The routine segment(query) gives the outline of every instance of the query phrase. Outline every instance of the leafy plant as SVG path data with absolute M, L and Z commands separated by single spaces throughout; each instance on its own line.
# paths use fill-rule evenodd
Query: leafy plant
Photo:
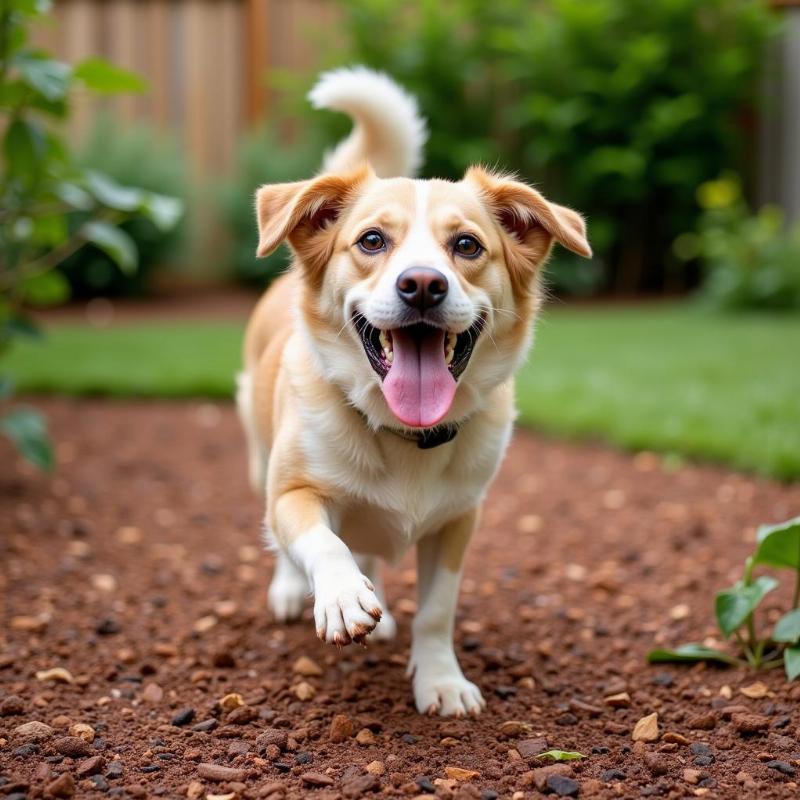
M 742 578 L 732 587 L 722 590 L 716 595 L 715 612 L 718 627 L 726 640 L 733 638 L 740 652 L 733 654 L 694 643 L 684 645 L 676 649 L 658 649 L 647 654 L 650 662 L 681 662 L 714 661 L 730 665 L 749 666 L 756 670 L 783 666 L 790 681 L 800 676 L 800 516 L 782 523 L 758 528 L 756 553 L 746 559 Z M 794 570 L 795 581 L 790 610 L 779 619 L 770 636 L 759 635 L 754 613 L 767 594 L 777 588 L 778 580 L 768 575 L 754 577 L 753 570 L 758 565 Z
M 254 194 L 260 184 L 304 179 L 313 175 L 321 164 L 324 148 L 323 141 L 314 128 L 294 137 L 289 145 L 274 127 L 264 125 L 248 134 L 240 146 L 235 179 L 221 190 L 221 210 L 230 234 L 228 265 L 235 278 L 241 282 L 263 286 L 283 270 L 289 264 L 288 248 L 284 245 L 266 259 L 257 259 L 255 255 L 258 237 L 254 217 Z
M 606 278 L 599 285 L 619 290 L 658 289 L 676 278 L 670 246 L 677 232 L 691 229 L 698 214 L 692 195 L 697 185 L 741 164 L 747 154 L 748 118 L 755 101 L 764 44 L 776 29 L 776 19 L 762 0 L 517 0 L 411 0 L 399 8 L 395 0 L 339 0 L 348 42 L 335 63 L 361 62 L 389 72 L 418 96 L 431 130 L 424 175 L 457 178 L 471 162 L 498 164 L 542 185 L 552 198 L 587 213 L 592 243 Z M 563 271 L 586 269 L 575 263 Z
M 718 308 L 731 310 L 750 309 L 800 310 L 800 223 L 785 231 L 783 210 L 773 206 L 764 206 L 755 214 L 751 214 L 744 199 L 739 179 L 734 174 L 727 174 L 718 179 L 701 184 L 697 192 L 697 199 L 703 211 L 696 231 L 679 236 L 674 245 L 675 253 L 686 262 L 698 258 L 705 269 L 701 295 L 708 303 Z
M 111 257 L 121 270 L 134 271 L 138 263 L 135 242 L 118 226 L 133 215 L 143 215 L 165 230 L 173 227 L 183 211 L 178 199 L 124 186 L 99 172 L 80 168 L 71 156 L 63 135 L 62 125 L 69 115 L 71 90 L 78 84 L 96 92 L 141 91 L 146 87 L 139 77 L 93 57 L 73 67 L 28 44 L 28 27 L 51 8 L 48 0 L 5 0 L 0 6 L 0 116 L 2 135 L 2 159 L 0 163 L 0 355 L 20 336 L 36 337 L 39 332 L 27 309 L 63 301 L 69 294 L 69 285 L 54 268 L 89 242 Z M 0 431 L 13 441 L 27 459 L 44 469 L 52 466 L 52 454 L 43 418 L 28 407 L 15 407 L 0 417 Z M 14 387 L 5 379 L 0 400 L 8 404 Z M 80 215 L 80 224 L 70 225 L 75 214 Z
M 181 199 L 185 207 L 189 193 L 188 165 L 183 150 L 174 142 L 147 125 L 122 125 L 107 115 L 101 115 L 95 122 L 85 142 L 81 144 L 75 156 L 76 163 L 83 169 L 100 172 L 123 185 Z M 87 297 L 138 294 L 145 290 L 155 270 L 165 266 L 168 260 L 179 258 L 187 240 L 187 214 L 183 214 L 175 224 L 167 228 L 155 224 L 146 213 L 137 212 L 130 215 L 118 226 L 135 244 L 138 255 L 138 268 L 134 271 L 124 271 L 97 245 L 90 243 L 62 262 L 58 269 L 68 280 L 73 295 Z M 86 212 L 77 211 L 70 215 L 69 225 L 74 231 L 85 222 Z

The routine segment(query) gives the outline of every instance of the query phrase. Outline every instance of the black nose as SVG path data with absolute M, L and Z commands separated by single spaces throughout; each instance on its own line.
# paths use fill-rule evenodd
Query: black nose
M 397 277 L 396 290 L 400 298 L 408 305 L 421 311 L 438 305 L 445 299 L 448 289 L 447 277 L 436 269 L 425 267 L 413 267 L 405 270 Z

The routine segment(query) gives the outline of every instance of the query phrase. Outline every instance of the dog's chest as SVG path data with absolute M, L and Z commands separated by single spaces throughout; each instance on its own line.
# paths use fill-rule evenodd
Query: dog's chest
M 338 535 L 356 552 L 378 555 L 391 560 L 398 558 L 424 535 L 436 530 L 480 501 L 500 459 L 502 447 L 491 453 L 482 452 L 482 458 L 456 451 L 456 442 L 425 452 L 406 442 L 390 443 L 378 462 L 372 461 L 369 465 L 350 463 L 348 470 L 341 470 L 341 462 L 323 478 L 337 486 Z

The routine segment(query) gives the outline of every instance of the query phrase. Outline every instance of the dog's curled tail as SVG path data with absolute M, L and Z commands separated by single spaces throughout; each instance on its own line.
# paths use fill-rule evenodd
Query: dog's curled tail
M 380 177 L 414 176 L 422 163 L 424 146 L 428 135 L 426 122 L 420 114 L 416 99 L 385 74 L 360 66 L 342 68 L 323 73 L 307 97 L 314 107 L 335 110 L 348 114 L 355 122 L 351 134 L 324 157 L 323 172 L 340 172 L 354 169 L 366 160 Z

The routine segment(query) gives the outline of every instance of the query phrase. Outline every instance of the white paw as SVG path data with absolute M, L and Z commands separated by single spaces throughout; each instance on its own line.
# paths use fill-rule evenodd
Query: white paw
M 355 569 L 346 573 L 338 572 L 331 572 L 315 578 L 315 595 L 314 614 L 317 633 L 321 640 L 339 646 L 348 645 L 351 641 L 362 642 L 375 629 L 383 614 L 380 603 L 369 580 Z
M 305 601 L 309 593 L 308 585 L 304 577 L 298 572 L 293 573 L 286 570 L 277 570 L 268 590 L 268 604 L 277 622 L 283 623 L 299 619 L 302 613 Z
M 397 625 L 393 616 L 385 609 L 379 621 L 370 635 L 368 640 L 390 641 L 395 638 L 397 631 Z
M 459 717 L 479 714 L 486 704 L 477 686 L 466 679 L 459 671 L 441 674 L 430 673 L 417 669 L 413 681 L 413 686 L 416 708 L 421 713 L 432 715 L 437 713 L 442 716 L 454 716 Z

